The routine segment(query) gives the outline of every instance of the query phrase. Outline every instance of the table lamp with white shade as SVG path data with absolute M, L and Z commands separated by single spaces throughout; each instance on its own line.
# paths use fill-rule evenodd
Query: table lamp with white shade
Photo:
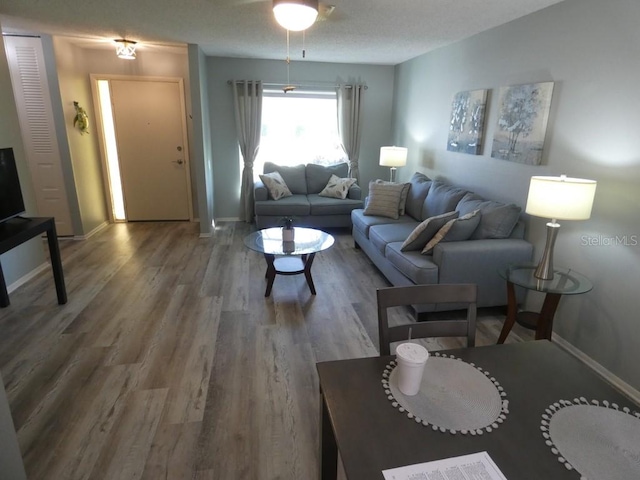
M 392 146 L 385 146 L 380 148 L 380 156 L 379 165 L 390 167 L 390 181 L 395 182 L 396 167 L 401 167 L 406 165 L 408 148 Z
M 553 264 L 553 250 L 560 225 L 556 220 L 585 220 L 590 218 L 597 182 L 593 180 L 566 177 L 564 174 L 558 177 L 548 176 L 533 176 L 531 179 L 525 212 L 535 216 L 553 219 L 547 225 L 547 236 L 545 248 L 541 259 L 534 274 L 537 279 L 550 280 L 554 277 Z

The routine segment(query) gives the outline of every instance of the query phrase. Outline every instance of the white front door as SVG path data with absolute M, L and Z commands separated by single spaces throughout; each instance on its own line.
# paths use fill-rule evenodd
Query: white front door
M 176 81 L 111 80 L 110 85 L 119 161 L 127 221 L 162 220 L 189 220 L 188 158 L 184 122 L 184 110 L 181 85 Z

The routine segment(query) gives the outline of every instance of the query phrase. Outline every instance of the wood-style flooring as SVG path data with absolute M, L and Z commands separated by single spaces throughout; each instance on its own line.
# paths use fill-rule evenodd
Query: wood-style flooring
M 58 306 L 50 269 L 11 293 L 11 306 L 0 310 L 0 366 L 29 479 L 191 479 L 195 480 L 274 479 L 317 479 L 319 398 L 315 364 L 319 361 L 377 355 L 376 288 L 388 285 L 363 252 L 355 249 L 348 230 L 335 230 L 336 245 L 316 256 L 312 271 L 318 295 L 311 296 L 303 276 L 277 276 L 270 299 L 264 297 L 266 265 L 263 256 L 244 247 L 243 238 L 253 227 L 244 223 L 222 222 L 212 238 L 199 238 L 196 223 L 136 223 L 111 225 L 87 241 L 60 241 L 69 302 Z M 495 343 L 502 324 L 500 312 L 484 317 L 480 314 L 477 345 Z M 463 339 L 429 339 L 429 349 L 462 347 Z M 531 337 L 528 331 L 514 329 L 508 341 Z M 394 318 L 411 318 L 408 311 L 398 310 Z

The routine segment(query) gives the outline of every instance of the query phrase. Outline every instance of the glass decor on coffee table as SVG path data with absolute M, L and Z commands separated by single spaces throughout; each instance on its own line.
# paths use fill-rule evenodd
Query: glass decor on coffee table
M 326 232 L 312 228 L 294 227 L 293 241 L 283 241 L 283 228 L 276 227 L 261 230 L 251 233 L 244 238 L 244 243 L 249 249 L 263 254 L 267 263 L 267 270 L 265 275 L 267 282 L 265 297 L 270 295 L 274 280 L 276 275 L 293 275 L 304 274 L 311 293 L 315 296 L 316 292 L 311 273 L 311 269 L 315 254 L 331 247 L 334 243 L 334 237 Z

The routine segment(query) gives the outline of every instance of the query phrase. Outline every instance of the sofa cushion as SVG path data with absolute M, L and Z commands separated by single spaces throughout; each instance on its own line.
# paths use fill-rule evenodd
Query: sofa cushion
M 332 175 L 336 175 L 337 177 L 344 178 L 348 176 L 348 163 L 341 163 L 335 165 L 327 166 L 312 164 L 307 164 L 305 171 L 306 193 L 317 194 L 321 192 L 327 184 Z
M 275 216 L 279 216 L 283 217 L 288 216 L 297 216 L 308 215 L 310 212 L 310 205 L 306 195 L 294 194 L 294 195 L 280 199 L 279 201 L 268 200 L 255 202 L 255 215 Z
M 402 216 L 395 220 L 387 217 L 367 215 L 364 215 L 364 209 L 356 209 L 351 212 L 351 218 L 354 229 L 355 228 L 362 232 L 365 237 L 369 238 L 369 228 L 375 225 L 386 224 L 391 224 L 398 225 L 404 223 L 408 223 L 412 225 L 410 228 L 409 233 L 418 223 L 411 217 L 407 215 Z
M 452 211 L 443 214 L 428 218 L 420 223 L 409 235 L 404 241 L 401 248 L 402 251 L 422 250 L 425 245 L 431 240 L 446 223 L 458 217 L 458 212 Z
M 282 198 L 291 196 L 292 193 L 286 184 L 279 172 L 272 172 L 268 173 L 259 175 L 260 179 L 266 187 L 271 198 L 276 201 Z
M 434 180 L 425 199 L 421 215 L 421 220 L 455 210 L 459 202 L 468 192 L 463 189 L 449 185 L 440 181 Z
M 464 241 L 470 238 L 480 222 L 481 215 L 479 210 L 476 210 L 463 216 L 448 221 L 427 243 L 422 250 L 421 254 L 431 254 L 434 247 L 441 242 Z
M 384 256 L 386 246 L 388 243 L 399 242 L 403 242 L 416 226 L 412 223 L 401 223 L 399 224 L 384 224 L 372 226 L 369 230 L 369 238 L 371 242 L 379 251 Z
M 409 192 L 408 190 L 405 209 L 407 214 L 411 216 L 416 220 L 420 220 L 421 218 L 422 210 L 424 202 L 432 182 L 426 175 L 416 172 L 409 181 L 410 185 Z
M 353 209 L 360 208 L 362 207 L 362 200 L 344 199 L 339 199 L 320 196 L 319 194 L 309 194 L 307 197 L 310 207 L 310 215 L 349 215 Z
M 505 204 L 485 199 L 473 193 L 468 193 L 461 200 L 456 208 L 462 216 L 474 210 L 479 209 L 481 214 L 480 223 L 470 238 L 475 239 L 508 238 L 519 219 L 521 208 L 514 204 Z
M 399 216 L 406 214 L 406 203 L 408 194 L 411 184 L 409 183 L 403 183 L 404 187 L 401 194 L 399 205 Z M 395 186 L 396 182 L 391 182 L 378 179 L 375 183 L 387 184 L 391 184 Z
M 279 172 L 290 190 L 292 194 L 304 194 L 308 193 L 307 188 L 307 184 L 305 174 L 305 165 L 287 166 L 282 166 L 269 162 L 265 162 L 263 171 L 264 173 Z
M 329 180 L 324 188 L 318 195 L 325 197 L 341 199 L 345 199 L 349 193 L 349 189 L 357 180 L 353 178 L 342 178 L 335 176 L 337 175 L 332 174 Z
M 420 251 L 415 251 L 401 252 L 402 242 L 393 242 L 386 245 L 385 256 L 389 262 L 407 277 L 416 284 L 438 284 L 439 272 L 438 266 L 433 262 L 433 256 L 421 255 Z
M 365 205 L 364 212 L 365 215 L 375 215 L 387 217 L 394 219 L 399 219 L 399 205 L 404 185 L 402 184 L 388 183 L 384 184 L 371 181 L 369 184 L 369 194 L 367 204 Z

